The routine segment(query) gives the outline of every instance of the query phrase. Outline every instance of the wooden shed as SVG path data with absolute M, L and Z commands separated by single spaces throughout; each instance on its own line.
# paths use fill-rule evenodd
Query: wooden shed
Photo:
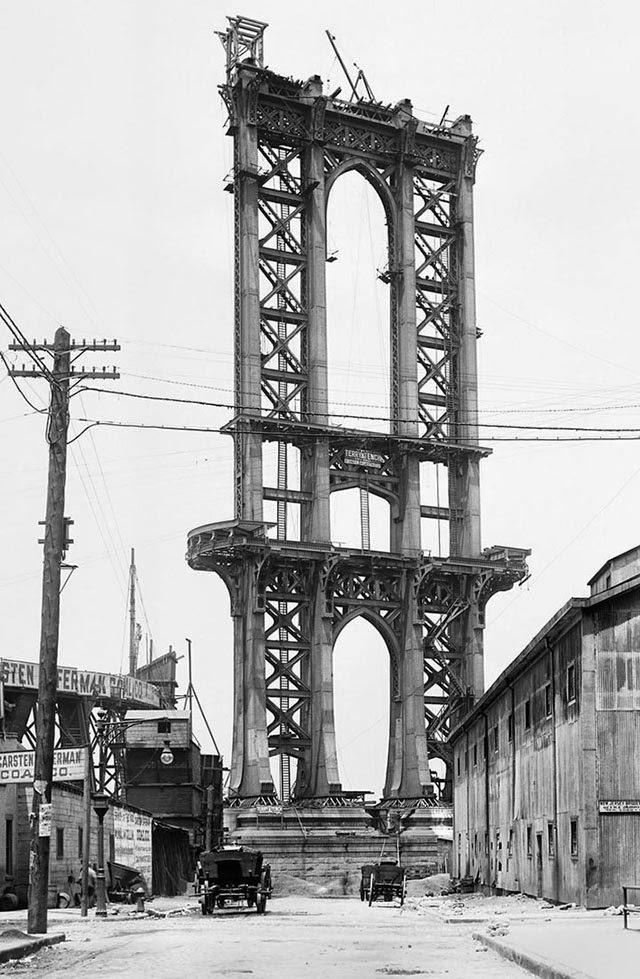
M 473 876 L 483 886 L 500 891 L 519 891 L 557 901 L 599 907 L 620 904 L 622 883 L 640 883 L 640 687 L 640 547 L 610 559 L 590 581 L 591 596 L 571 599 L 545 626 L 495 682 L 452 733 L 454 760 L 454 874 L 459 877 Z

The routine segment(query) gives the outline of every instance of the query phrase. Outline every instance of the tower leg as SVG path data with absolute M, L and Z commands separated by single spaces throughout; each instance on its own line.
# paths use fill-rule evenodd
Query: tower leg
M 424 685 L 422 636 L 412 578 L 406 575 L 404 585 L 402 647 L 396 663 L 392 658 L 391 681 L 390 735 L 387 775 L 384 792 L 385 798 L 414 798 L 432 793 L 425 728 L 423 691 Z
M 245 566 L 243 573 L 244 578 L 242 590 L 243 603 L 234 616 L 234 731 L 229 789 L 230 795 L 245 798 L 249 798 L 275 794 L 269 763 L 266 710 L 264 627 L 264 614 L 257 611 L 257 590 L 253 569 Z
M 298 778 L 296 784 L 296 798 L 312 798 L 339 794 L 342 790 L 338 768 L 335 729 L 333 674 L 333 625 L 331 612 L 327 608 L 323 572 L 315 575 L 313 596 L 310 613 L 311 653 L 306 672 L 307 681 L 310 689 L 310 702 L 306 717 L 306 726 L 311 738 L 310 748 L 298 767 Z

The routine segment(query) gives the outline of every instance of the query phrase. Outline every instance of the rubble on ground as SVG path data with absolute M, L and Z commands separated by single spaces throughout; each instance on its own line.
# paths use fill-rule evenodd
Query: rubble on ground
M 502 934 L 498 929 L 509 926 L 509 921 L 527 918 L 540 918 L 547 920 L 561 910 L 579 912 L 585 910 L 573 904 L 555 905 L 546 900 L 519 893 L 500 895 L 486 895 L 479 891 L 461 894 L 451 892 L 449 875 L 443 874 L 409 882 L 405 907 L 411 913 L 424 914 L 436 911 L 448 920 L 460 922 L 486 920 L 490 923 L 491 933 Z M 608 914 L 620 913 L 615 909 L 609 909 Z M 495 922 L 496 917 L 501 920 Z

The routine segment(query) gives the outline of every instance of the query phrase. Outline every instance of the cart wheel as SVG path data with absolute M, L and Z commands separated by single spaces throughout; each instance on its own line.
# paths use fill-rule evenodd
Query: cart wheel
M 374 889 L 374 875 L 372 874 L 370 878 L 369 887 L 369 906 L 371 906 L 373 901 Z
M 207 909 L 205 901 L 205 899 L 204 898 L 201 902 L 201 907 L 202 915 L 205 916 L 208 914 Z
M 251 893 L 247 893 L 247 905 L 250 909 L 255 903 L 255 894 Z
M 259 887 L 256 896 L 256 908 L 257 914 L 264 914 L 266 908 L 266 904 L 267 896 Z
M 216 901 L 217 907 L 222 910 L 225 906 L 225 898 L 223 897 L 218 897 Z

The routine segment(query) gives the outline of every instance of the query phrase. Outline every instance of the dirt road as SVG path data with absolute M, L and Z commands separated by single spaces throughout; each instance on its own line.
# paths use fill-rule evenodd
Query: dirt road
M 435 912 L 423 912 L 377 903 L 371 908 L 357 900 L 290 897 L 269 901 L 267 914 L 259 916 L 253 911 L 221 911 L 205 919 L 194 904 L 192 914 L 160 919 L 117 916 L 100 921 L 92 917 L 83 920 L 72 914 L 52 918 L 49 931 L 65 930 L 67 942 L 39 953 L 24 963 L 4 966 L 1 973 L 55 979 L 134 976 L 138 979 L 187 979 L 199 977 L 255 975 L 261 979 L 339 979 L 378 979 L 382 976 L 445 976 L 449 979 L 521 979 L 529 974 L 481 948 L 471 937 L 471 926 L 445 924 Z

